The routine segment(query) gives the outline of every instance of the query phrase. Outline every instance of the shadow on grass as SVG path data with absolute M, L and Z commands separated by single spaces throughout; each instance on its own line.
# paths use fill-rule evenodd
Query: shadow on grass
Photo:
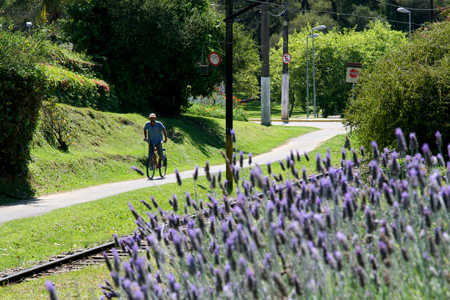
M 29 175 L 23 175 L 15 177 L 13 176 L 2 175 L 0 178 L 0 205 L 8 204 L 22 200 L 33 198 L 36 195 L 30 184 L 28 179 Z M 26 201 L 34 201 L 32 199 Z

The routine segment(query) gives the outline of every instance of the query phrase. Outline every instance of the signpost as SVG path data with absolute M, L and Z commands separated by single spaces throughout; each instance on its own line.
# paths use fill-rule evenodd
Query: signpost
M 221 59 L 219 55 L 215 52 L 211 52 L 208 57 L 209 61 L 213 66 L 217 66 L 221 63 Z
M 289 64 L 291 60 L 291 58 L 290 54 L 286 53 L 283 55 L 283 63 L 285 64 Z
M 351 83 L 353 84 L 358 81 L 357 80 L 362 69 L 362 63 L 356 63 L 348 62 L 347 65 L 347 70 L 346 83 Z
M 354 85 L 357 81 L 360 75 L 362 68 L 362 63 L 356 63 L 348 62 L 347 64 L 347 68 L 346 83 L 352 83 L 352 101 L 354 98 Z M 350 126 L 350 136 L 352 133 L 352 129 Z

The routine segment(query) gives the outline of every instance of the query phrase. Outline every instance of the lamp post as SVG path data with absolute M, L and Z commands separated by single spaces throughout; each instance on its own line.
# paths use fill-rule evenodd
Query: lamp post
M 411 44 L 411 11 L 406 9 L 402 7 L 399 7 L 397 10 L 397 12 L 406 13 L 409 15 L 409 38 Z
M 313 88 L 314 106 L 314 117 L 317 117 L 316 112 L 316 100 L 315 81 L 315 71 L 314 46 L 314 36 L 312 39 L 312 47 L 313 65 Z M 321 25 L 312 29 L 312 36 L 314 35 L 314 31 L 317 30 L 322 30 L 326 29 L 326 27 L 325 25 Z
M 319 34 L 312 34 L 314 35 L 307 36 L 306 43 L 306 79 L 307 97 L 307 103 L 306 107 L 307 113 L 307 118 L 309 118 L 309 74 L 308 67 L 309 57 L 308 50 L 309 46 L 308 39 L 310 38 L 314 38 L 319 36 Z

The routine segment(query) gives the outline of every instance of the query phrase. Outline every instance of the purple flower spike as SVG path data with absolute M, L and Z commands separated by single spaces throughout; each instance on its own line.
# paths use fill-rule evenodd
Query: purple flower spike
M 422 149 L 423 155 L 428 166 L 431 167 L 433 165 L 432 160 L 432 155 L 429 147 L 427 143 L 425 143 L 424 145 L 423 143 Z
M 365 151 L 363 146 L 360 147 L 361 156 L 365 157 L 363 156 L 365 156 Z
M 177 168 L 175 168 L 175 172 L 177 183 L 180 187 L 182 184 L 181 178 L 179 172 Z
M 249 167 L 252 163 L 252 153 L 249 153 L 248 156 L 248 161 Z
M 193 175 L 193 179 L 196 181 L 198 178 L 198 173 L 199 167 L 200 166 L 196 165 L 195 170 Z
M 143 176 L 144 174 L 144 172 L 140 169 L 134 166 L 132 166 L 131 169 L 135 171 L 139 174 Z
M 319 153 L 317 153 L 316 158 L 316 170 L 318 173 L 322 172 L 321 159 L 321 154 Z
M 419 146 L 418 143 L 415 133 L 410 133 L 409 138 L 410 136 L 410 149 L 413 150 L 417 150 Z
M 296 152 L 296 157 L 298 162 L 302 161 L 301 160 L 301 157 L 298 150 Z
M 233 143 L 236 143 L 236 138 L 235 131 L 236 130 L 232 129 L 231 128 L 230 133 L 232 140 Z
M 56 292 L 56 290 L 54 284 L 50 281 L 47 280 L 46 282 L 46 286 L 49 293 L 50 297 L 51 300 L 57 300 L 58 298 Z
M 408 225 L 406 228 L 406 236 L 412 240 L 416 240 L 416 235 L 413 228 L 412 227 Z
M 306 151 L 304 151 L 304 155 L 306 160 L 307 160 L 309 163 L 310 159 Z
M 442 136 L 440 132 L 438 130 L 435 135 L 436 137 L 436 144 L 439 149 L 442 147 Z
M 336 235 L 336 237 L 339 241 L 341 245 L 344 249 L 345 251 L 349 251 L 349 246 L 347 237 L 341 232 L 337 232 Z
M 374 141 L 372 141 L 371 146 L 372 144 L 373 155 L 373 159 L 376 161 L 378 161 L 380 156 L 380 153 L 376 142 Z
M 395 132 L 396 136 L 396 140 L 398 149 L 400 152 L 405 151 L 407 150 L 406 141 L 405 141 L 403 133 L 401 129 L 399 128 L 397 128 Z
M 241 149 L 239 158 L 239 162 L 241 169 L 243 166 L 244 158 L 244 154 L 242 150 Z

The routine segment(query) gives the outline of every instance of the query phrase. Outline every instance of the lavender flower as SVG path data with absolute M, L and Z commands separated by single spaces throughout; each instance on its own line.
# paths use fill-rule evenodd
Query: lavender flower
M 346 136 L 344 144 L 344 146 L 346 149 L 350 149 L 351 148 L 351 144 L 350 140 L 348 136 Z
M 178 210 L 178 200 L 176 194 L 173 194 L 173 203 L 172 201 L 173 205 L 173 209 L 176 213 Z
M 182 184 L 181 178 L 179 172 L 177 168 L 175 168 L 175 172 L 177 183 L 180 187 Z
M 413 150 L 417 150 L 419 146 L 418 143 L 415 133 L 410 133 L 409 138 L 410 136 L 410 149 Z
M 365 157 L 363 156 L 365 156 L 365 151 L 363 146 L 360 147 L 361 156 Z
M 322 172 L 321 159 L 321 154 L 319 153 L 317 153 L 316 158 L 316 170 L 318 173 Z
M 397 154 L 395 151 L 392 153 L 392 157 L 391 164 L 390 166 L 393 177 L 397 177 L 400 173 L 401 172 L 400 167 L 400 165 L 397 159 Z
M 198 173 L 199 167 L 200 166 L 196 165 L 193 176 L 194 181 L 196 181 L 198 178 Z
M 304 151 L 304 155 L 306 160 L 307 160 L 309 163 L 310 159 L 306 151 Z
M 436 144 L 438 149 L 440 149 L 442 146 L 442 136 L 440 132 L 438 130 L 435 134 L 436 140 Z
M 248 156 L 248 161 L 249 167 L 252 163 L 252 153 L 249 153 Z
M 341 232 L 337 232 L 336 235 L 336 237 L 345 251 L 349 251 L 349 245 L 347 237 Z
M 143 176 L 144 174 L 144 172 L 140 169 L 134 166 L 131 166 L 131 169 L 135 171 L 139 174 Z
M 230 133 L 232 140 L 233 143 L 236 143 L 236 138 L 235 131 L 236 130 L 232 129 L 231 128 Z
M 298 150 L 296 152 L 296 157 L 298 162 L 302 161 L 301 160 L 301 157 Z
M 371 146 L 372 144 L 373 159 L 376 161 L 378 161 L 380 156 L 380 153 L 376 142 L 374 141 L 372 141 Z
M 395 132 L 397 144 L 397 147 L 400 152 L 405 151 L 407 151 L 406 141 L 405 141 L 403 133 L 401 129 L 399 128 L 397 128 Z
M 431 167 L 433 165 L 431 152 L 429 147 L 427 143 L 424 143 L 422 147 L 422 151 L 426 162 L 429 167 Z
M 406 225 L 406 236 L 410 239 L 414 241 L 416 240 L 416 235 L 413 228 L 412 227 L 408 225 L 407 227 Z
M 57 294 L 56 291 L 54 284 L 50 281 L 47 280 L 46 282 L 46 286 L 49 293 L 50 297 L 51 300 L 58 300 Z

